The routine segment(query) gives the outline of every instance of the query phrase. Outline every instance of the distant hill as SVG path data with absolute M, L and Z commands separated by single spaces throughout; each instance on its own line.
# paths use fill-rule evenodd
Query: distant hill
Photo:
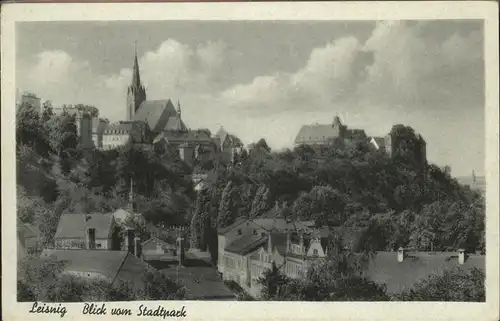
M 472 176 L 466 176 L 464 177 L 456 177 L 456 178 L 460 184 L 465 185 L 469 185 L 472 189 L 480 191 L 483 195 L 484 195 L 486 187 L 486 181 L 484 176 L 476 176 L 476 180 L 474 183 Z

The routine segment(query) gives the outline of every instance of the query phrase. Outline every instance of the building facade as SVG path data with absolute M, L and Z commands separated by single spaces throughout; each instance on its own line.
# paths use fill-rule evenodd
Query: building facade
M 362 139 L 366 138 L 366 133 L 360 129 L 350 129 L 340 121 L 340 117 L 335 116 L 332 124 L 323 124 L 303 125 L 296 137 L 295 142 L 295 146 L 306 145 L 324 145 L 329 144 L 336 139 L 347 140 Z

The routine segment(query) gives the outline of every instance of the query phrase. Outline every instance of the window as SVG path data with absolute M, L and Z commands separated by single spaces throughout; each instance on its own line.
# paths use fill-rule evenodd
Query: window
M 242 230 L 240 229 L 239 228 L 237 232 L 239 236 L 240 235 L 242 234 Z
M 318 256 L 318 251 L 319 250 L 315 249 L 313 251 L 313 256 Z
M 102 244 L 99 243 L 97 244 L 96 245 L 97 248 L 102 248 Z
M 253 233 L 254 236 L 255 234 L 256 236 L 257 232 L 254 228 Z

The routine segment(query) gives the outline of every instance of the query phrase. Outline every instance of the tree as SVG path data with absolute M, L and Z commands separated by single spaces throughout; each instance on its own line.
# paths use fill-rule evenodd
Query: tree
M 485 275 L 482 270 L 475 268 L 468 270 L 464 270 L 459 268 L 455 268 L 450 270 L 446 270 L 439 274 L 434 274 L 416 283 L 412 289 L 402 292 L 393 296 L 393 300 L 410 301 L 442 301 L 485 302 Z
M 263 274 L 258 280 L 258 283 L 262 285 L 262 289 L 261 291 L 262 295 L 262 299 L 267 300 L 272 300 L 278 293 L 281 287 L 288 283 L 290 280 L 287 276 L 281 273 L 273 261 L 271 269 L 267 269 Z
M 236 210 L 235 203 L 235 188 L 233 182 L 229 181 L 223 191 L 222 196 L 219 207 L 219 211 L 217 221 L 217 226 L 220 228 L 225 227 L 233 223 L 235 219 Z
M 186 299 L 187 293 L 186 288 L 177 283 L 169 277 L 168 277 L 163 273 L 159 271 L 149 271 L 143 276 L 144 288 L 139 291 L 139 295 L 140 299 L 145 301 L 150 300 L 179 300 Z
M 258 217 L 263 214 L 269 209 L 270 205 L 270 192 L 268 188 L 264 185 L 263 185 L 258 188 L 255 197 L 251 205 L 250 213 L 249 217 L 254 218 Z
M 61 115 L 53 117 L 47 122 L 47 126 L 48 130 L 49 140 L 53 151 L 60 157 L 64 156 L 63 152 L 76 148 L 79 142 L 77 129 L 75 116 L 64 112 Z
M 190 247 L 193 248 L 198 249 L 200 248 L 201 238 L 201 233 L 200 228 L 201 230 L 200 222 L 199 213 L 195 211 L 193 214 L 190 225 Z

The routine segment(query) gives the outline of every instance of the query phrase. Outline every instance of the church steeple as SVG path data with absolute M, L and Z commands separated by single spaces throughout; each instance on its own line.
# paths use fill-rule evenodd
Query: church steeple
M 133 120 L 135 113 L 139 108 L 142 102 L 146 100 L 146 92 L 144 87 L 141 83 L 139 66 L 137 57 L 137 53 L 136 42 L 135 45 L 135 50 L 132 79 L 131 85 L 128 87 L 127 94 L 127 120 Z
M 133 71 L 132 86 L 136 88 L 142 87 L 141 86 L 140 78 L 140 74 L 137 56 L 137 42 L 135 42 L 135 55 L 134 60 Z

